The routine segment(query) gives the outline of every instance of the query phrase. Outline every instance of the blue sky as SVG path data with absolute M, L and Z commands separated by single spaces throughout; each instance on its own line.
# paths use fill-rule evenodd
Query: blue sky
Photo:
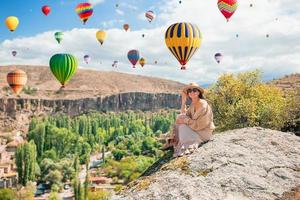
M 122 27 L 123 23 L 119 22 L 106 27 L 104 27 L 103 22 L 107 22 L 111 20 L 123 20 L 131 25 L 135 29 L 139 29 L 148 25 L 148 21 L 137 20 L 135 18 L 139 13 L 148 9 L 155 9 L 158 4 L 158 1 L 150 0 L 130 0 L 126 1 L 110 0 L 100 3 L 94 5 L 94 11 L 92 16 L 84 26 L 75 12 L 75 8 L 77 4 L 83 2 L 79 0 L 1 0 L 1 10 L 0 17 L 3 22 L 7 16 L 18 16 L 20 23 L 18 28 L 13 34 L 8 31 L 4 23 L 0 23 L 0 40 L 11 39 L 17 37 L 26 37 L 50 30 L 60 30 L 65 31 L 74 28 L 96 28 L 94 27 L 102 28 Z M 46 17 L 41 11 L 41 7 L 48 4 L 51 8 L 51 13 Z M 117 9 L 125 14 L 123 15 L 117 14 Z M 119 8 L 116 8 L 115 4 L 119 4 Z M 154 26 L 158 24 L 158 21 L 154 22 Z M 128 4 L 137 8 L 128 7 Z M 132 2 L 129 4 L 126 2 Z
M 69 53 L 74 55 L 78 58 L 81 68 L 109 71 L 116 71 L 171 79 L 186 83 L 197 82 L 205 84 L 214 82 L 223 73 L 236 73 L 259 69 L 263 71 L 263 79 L 268 80 L 293 73 L 300 72 L 300 12 L 300 5 L 299 0 L 239 0 L 239 7 L 228 24 L 217 8 L 217 0 L 206 1 L 192 0 L 182 0 L 182 5 L 175 0 L 88 0 L 94 4 L 94 14 L 88 21 L 84 26 L 75 12 L 76 5 L 83 1 L 73 0 L 1 0 L 0 25 L 0 65 L 12 65 L 16 64 L 29 65 L 42 65 L 47 66 L 52 55 L 56 53 Z M 181 71 L 177 61 L 166 47 L 164 40 L 165 30 L 172 24 L 178 22 L 191 22 L 198 26 L 203 36 L 201 47 L 190 60 L 186 71 Z M 127 52 L 132 49 L 138 49 L 147 62 L 143 69 L 139 67 L 133 70 L 127 58 Z M 18 16 L 20 22 L 18 29 L 12 33 L 7 29 L 4 23 L 5 17 L 12 15 Z M 95 37 L 95 32 L 100 29 L 105 29 L 108 34 L 107 39 L 101 47 Z M 143 14 L 148 10 L 153 10 L 157 16 L 150 25 Z M 64 31 L 64 37 L 60 46 L 55 40 L 53 35 L 57 30 Z M 51 5 L 52 11 L 48 16 L 44 16 L 40 9 L 44 5 Z M 214 55 L 217 51 L 225 55 L 223 60 L 219 65 L 215 62 Z M 87 53 L 93 58 L 89 64 L 84 64 L 83 57 Z M 131 31 L 126 32 L 121 28 L 125 22 L 131 25 Z M 118 68 L 112 70 L 111 65 L 115 59 L 120 63 Z M 15 49 L 18 53 L 16 57 L 12 57 L 11 53 Z M 159 64 L 153 64 L 156 59 Z M 145 39 L 140 36 L 146 34 Z M 119 3 L 118 9 L 114 6 Z M 235 38 L 238 33 L 240 38 Z M 248 6 L 252 3 L 253 7 Z M 267 33 L 270 37 L 266 38 Z

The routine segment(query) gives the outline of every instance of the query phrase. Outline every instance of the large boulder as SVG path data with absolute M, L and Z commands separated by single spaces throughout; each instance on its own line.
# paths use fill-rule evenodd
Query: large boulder
M 124 199 L 128 200 L 133 199 L 182 200 L 182 199 L 203 200 L 264 200 L 282 198 L 287 192 L 300 185 L 300 138 L 291 133 L 287 133 L 258 127 L 233 130 L 214 135 L 212 140 L 202 145 L 197 151 L 190 155 L 170 160 L 149 176 L 143 176 L 136 181 L 132 183 L 118 195 L 114 195 L 111 199 Z

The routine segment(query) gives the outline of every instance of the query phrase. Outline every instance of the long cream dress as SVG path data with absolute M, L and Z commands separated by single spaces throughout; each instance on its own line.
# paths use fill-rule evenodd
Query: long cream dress
M 184 124 L 179 124 L 181 125 L 175 124 L 173 127 L 173 131 L 175 142 L 173 145 L 174 147 L 174 157 L 180 156 L 184 154 L 187 154 L 196 149 L 201 143 L 209 140 L 212 136 L 213 131 L 215 128 L 213 121 L 213 115 L 212 110 L 206 100 L 200 99 L 202 105 L 196 112 L 192 103 L 189 108 L 186 113 L 187 114 L 182 114 L 178 116 L 184 118 Z

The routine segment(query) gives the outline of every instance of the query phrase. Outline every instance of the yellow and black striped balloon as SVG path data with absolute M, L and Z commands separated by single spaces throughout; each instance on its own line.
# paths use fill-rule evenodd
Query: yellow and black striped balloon
M 190 23 L 186 23 L 182 22 L 180 23 L 176 23 L 170 26 L 167 30 L 165 34 L 165 39 L 166 45 L 182 66 L 181 70 L 182 69 L 185 69 L 186 64 L 194 54 L 200 47 L 202 39 L 202 36 L 200 31 L 198 27 L 197 26 Z

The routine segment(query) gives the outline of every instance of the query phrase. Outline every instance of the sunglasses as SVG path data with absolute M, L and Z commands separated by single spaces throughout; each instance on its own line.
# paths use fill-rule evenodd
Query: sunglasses
M 194 92 L 201 92 L 196 88 L 191 88 L 193 89 L 188 89 L 187 92 L 188 94 L 192 92 L 196 93 Z

